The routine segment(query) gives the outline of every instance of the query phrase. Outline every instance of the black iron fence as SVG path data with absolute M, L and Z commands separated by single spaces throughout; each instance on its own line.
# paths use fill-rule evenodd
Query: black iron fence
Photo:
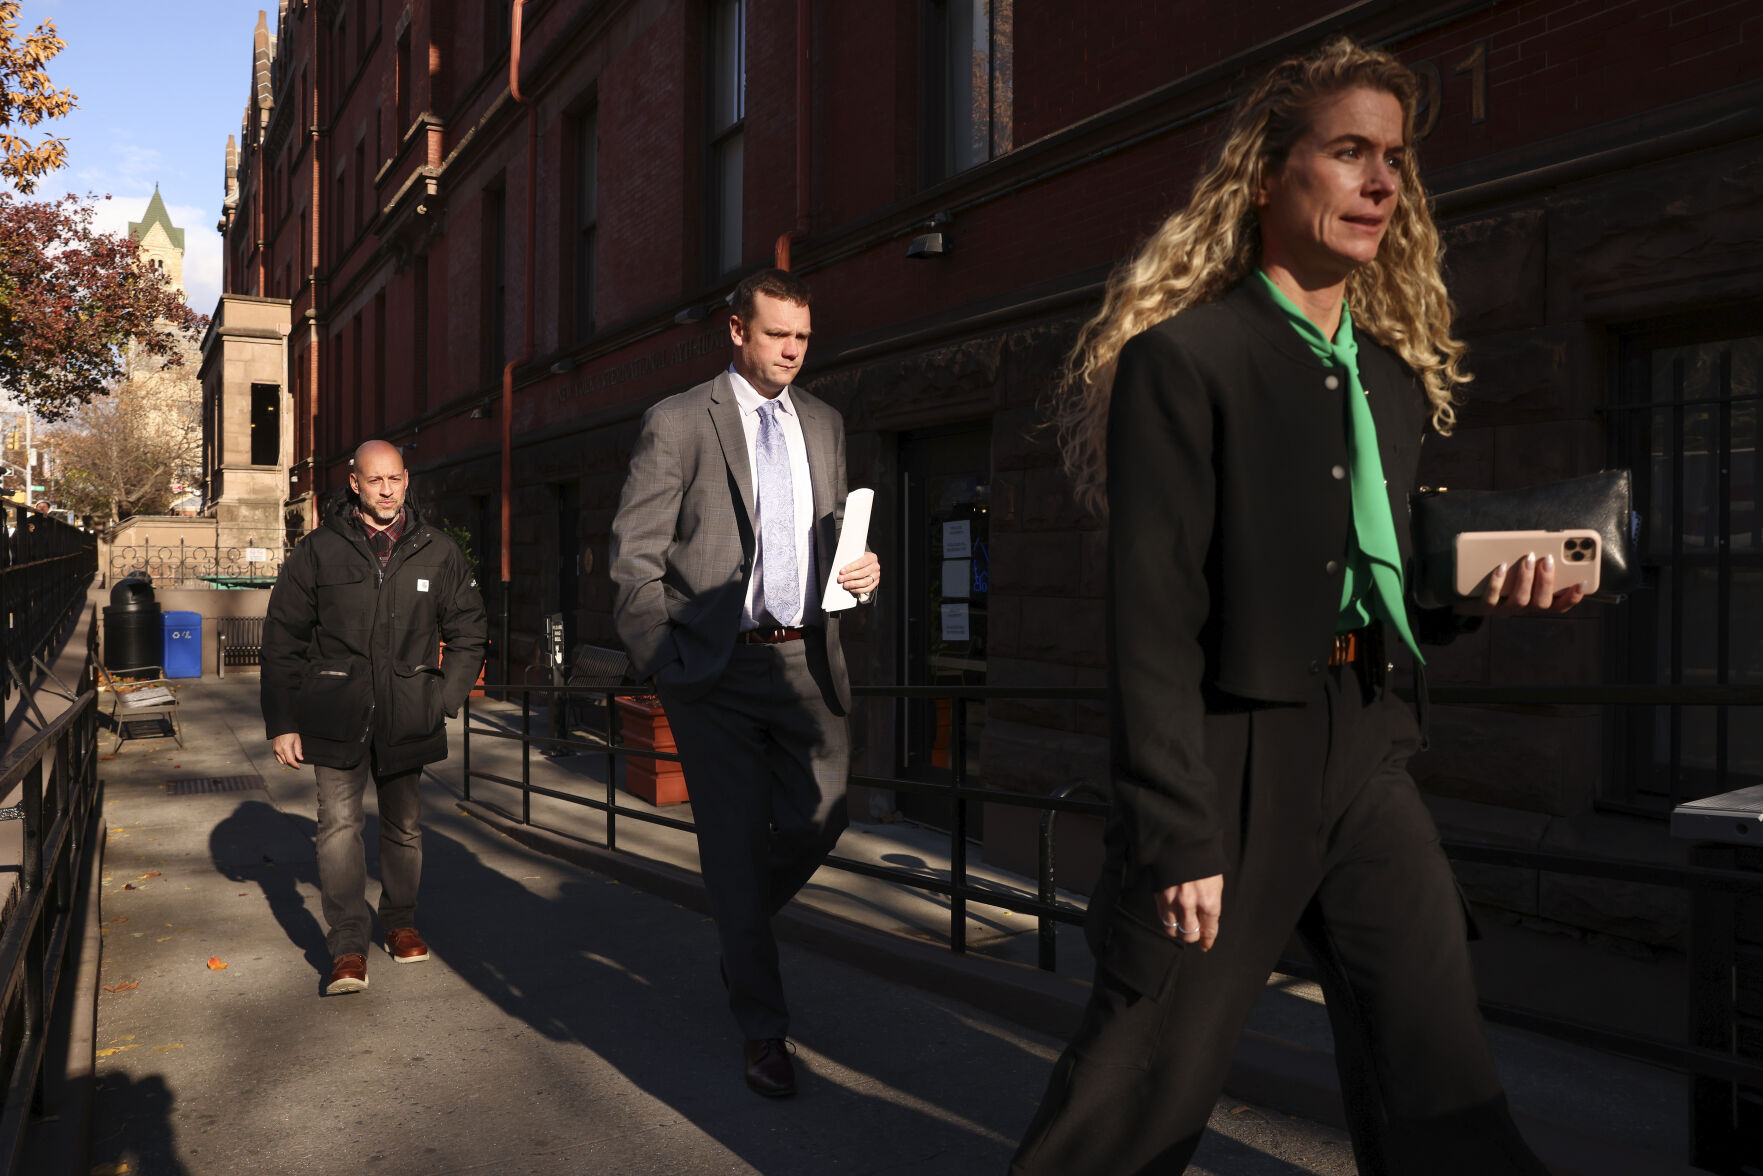
M 76 895 L 101 834 L 96 692 L 91 668 L 96 662 L 95 628 L 87 642 L 87 665 L 70 706 L 15 749 L 10 749 L 0 783 L 0 797 L 11 803 L 0 810 L 0 822 L 19 821 L 22 832 L 13 899 L 0 926 L 0 1081 L 4 1081 L 4 1102 L 0 1106 L 0 1176 L 19 1171 L 21 1153 L 31 1121 L 42 1115 L 44 1064 L 50 1041 L 49 1025 L 58 994 L 70 979 L 66 966 L 85 925 L 84 912 L 76 909 Z
M 472 724 L 469 700 L 464 711 L 463 788 L 468 801 L 473 780 L 485 780 L 521 790 L 521 822 L 531 824 L 531 798 L 536 795 L 596 809 L 606 815 L 606 848 L 617 850 L 617 821 L 621 817 L 691 832 L 691 822 L 618 803 L 616 763 L 622 757 L 678 763 L 678 754 L 624 745 L 616 697 L 644 696 L 650 692 L 639 687 L 521 685 L 485 687 L 486 693 L 520 697 L 521 725 L 518 733 Z M 970 901 L 1041 918 L 1044 944 L 1052 938 L 1050 920 L 1080 923 L 1082 908 L 1058 903 L 1053 896 L 1052 828 L 1045 824 L 1041 843 L 1041 882 L 1034 897 L 1006 891 L 967 878 L 968 802 L 1013 805 L 1050 813 L 1071 812 L 1105 815 L 1106 805 L 1072 795 L 1051 796 L 976 785 L 969 780 L 965 720 L 967 703 L 1004 700 L 1064 701 L 1105 697 L 1104 691 L 1061 688 L 952 687 L 853 687 L 853 695 L 911 699 L 949 699 L 955 713 L 950 728 L 950 779 L 946 782 L 852 774 L 849 783 L 874 788 L 927 793 L 950 800 L 953 814 L 949 835 L 951 868 L 949 880 L 836 856 L 829 857 L 826 865 L 935 893 L 950 899 L 950 948 L 959 953 L 966 951 L 966 907 Z M 603 797 L 593 797 L 548 788 L 531 781 L 531 748 L 599 753 L 607 758 Z M 605 702 L 602 739 L 593 741 L 532 732 L 532 700 L 534 696 L 600 696 Z M 472 738 L 517 740 L 522 748 L 520 780 L 472 768 Z M 1052 970 L 1057 956 L 1043 947 L 1042 967 Z
M 110 584 L 137 571 L 151 576 L 156 585 L 167 587 L 267 587 L 273 584 L 283 563 L 293 548 L 288 545 L 254 548 L 192 545 L 181 540 L 176 544 L 150 544 L 115 546 L 110 549 L 107 570 Z
M 86 590 L 96 572 L 96 540 L 91 534 L 19 505 L 0 513 L 0 620 L 0 661 L 0 705 L 9 702 L 14 689 L 22 691 L 34 667 L 44 669 L 39 660 L 52 643 L 66 637 L 86 599 Z

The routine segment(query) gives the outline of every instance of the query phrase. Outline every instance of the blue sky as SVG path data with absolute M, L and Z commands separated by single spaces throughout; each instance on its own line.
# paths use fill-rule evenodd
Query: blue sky
M 228 133 L 237 134 L 251 86 L 252 35 L 260 9 L 267 9 L 273 32 L 277 3 L 267 0 L 23 0 L 19 33 L 27 33 L 49 19 L 69 46 L 47 66 L 55 85 L 75 92 L 78 106 L 66 118 L 34 128 L 68 138 L 68 165 L 39 182 L 35 196 L 50 199 L 66 192 L 110 194 L 114 199 L 98 203 L 98 225 L 108 231 L 120 231 L 142 215 L 157 181 L 174 224 L 186 231 L 185 282 L 191 304 L 201 313 L 212 313 L 220 292 L 220 237 L 215 231 L 224 195 L 224 149 Z

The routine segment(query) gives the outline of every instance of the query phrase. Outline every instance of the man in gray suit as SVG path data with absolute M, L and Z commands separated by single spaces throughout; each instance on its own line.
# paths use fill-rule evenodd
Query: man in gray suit
M 793 1095 L 796 1079 L 786 1040 L 788 1017 L 770 918 L 809 880 L 846 826 L 849 687 L 835 613 L 824 613 L 820 601 L 842 522 L 846 483 L 843 423 L 839 412 L 791 384 L 806 354 L 810 331 L 809 291 L 799 278 L 770 269 L 748 277 L 736 289 L 729 326 L 734 355 L 730 368 L 715 379 L 657 403 L 646 413 L 612 529 L 611 559 L 616 627 L 639 677 L 654 682 L 677 742 L 693 805 L 702 872 L 718 930 L 730 1007 L 743 1032 L 746 1081 L 760 1095 Z M 865 602 L 880 581 L 879 561 L 867 554 L 839 570 L 839 584 Z

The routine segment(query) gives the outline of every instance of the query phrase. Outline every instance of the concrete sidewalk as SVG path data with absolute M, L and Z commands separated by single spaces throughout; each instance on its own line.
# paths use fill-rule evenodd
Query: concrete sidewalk
M 312 776 L 273 765 L 257 718 L 255 677 L 189 683 L 181 691 L 187 746 L 133 741 L 105 765 L 107 830 L 102 889 L 104 944 L 97 1036 L 98 1082 L 91 1173 L 358 1172 L 646 1173 L 1000 1172 L 1035 1106 L 1060 1041 L 991 1012 L 788 943 L 783 949 L 804 1078 L 799 1097 L 774 1104 L 751 1095 L 740 1080 L 739 1041 L 714 972 L 714 930 L 698 911 L 530 848 L 493 821 L 465 814 L 456 800 L 457 759 L 428 778 L 422 927 L 436 957 L 424 965 L 396 966 L 379 951 L 369 957 L 370 989 L 359 996 L 320 998 L 326 960 L 315 884 Z M 1340 1131 L 1226 1100 L 1195 1171 L 1256 1175 L 1353 1172 L 1350 1151 Z M 905 950 L 948 954 L 884 932 Z M 1024 970 L 980 960 L 972 968 Z
M 822 869 L 780 919 L 780 935 L 931 991 L 966 996 L 1015 1021 L 1063 1040 L 1076 1025 L 1094 963 L 1078 926 L 1060 926 L 1057 977 L 1035 969 L 1037 919 L 973 902 L 966 913 L 967 957 L 949 954 L 949 901 L 941 896 L 841 870 Z M 1652 1176 L 1687 1172 L 1687 1083 L 1679 1076 L 1536 1035 L 1492 1026 L 1488 1034 L 1520 1127 L 1558 1173 Z M 1675 972 L 1483 918 L 1484 939 L 1472 949 L 1483 998 L 1596 1021 L 1650 1036 L 1667 1036 L 1687 1022 Z M 690 904 L 702 904 L 695 841 L 688 833 L 621 818 L 617 826 L 620 854 L 605 852 L 605 816 L 579 804 L 535 794 L 529 802 L 534 829 L 518 822 L 524 801 L 518 789 L 474 779 L 467 809 L 525 843 Z M 1319 986 L 1275 974 L 1257 1004 L 1225 1090 L 1236 1097 L 1338 1126 L 1343 1123 L 1330 1027 Z M 904 824 L 854 826 L 839 842 L 838 855 L 944 880 L 950 877 L 947 834 Z M 533 785 L 570 796 L 603 797 L 607 758 L 595 752 L 548 759 L 534 752 L 528 766 Z M 515 779 L 521 776 L 520 744 L 479 735 L 471 741 L 472 770 Z M 1035 881 L 986 866 L 970 848 L 968 879 L 979 886 L 1030 897 Z M 519 705 L 474 699 L 473 729 L 520 730 Z M 548 731 L 545 714 L 537 707 L 529 723 L 534 734 Z M 669 817 L 689 817 L 689 804 L 664 809 Z M 644 810 L 648 806 L 620 791 L 620 804 Z M 1081 907 L 1081 896 L 1061 893 L 1060 901 Z M 457 764 L 441 774 L 457 786 Z M 886 943 L 874 943 L 868 931 L 885 932 Z

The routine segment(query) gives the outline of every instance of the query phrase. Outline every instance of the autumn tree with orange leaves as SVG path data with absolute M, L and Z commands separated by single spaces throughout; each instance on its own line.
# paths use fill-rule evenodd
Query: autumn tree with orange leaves
M 73 108 L 78 98 L 66 89 L 56 90 L 45 67 L 66 45 L 57 34 L 53 22 L 42 22 L 30 36 L 19 37 L 17 24 L 22 0 L 0 0 L 0 177 L 10 182 L 19 193 L 32 194 L 36 179 L 62 166 L 66 157 L 66 140 L 47 134 L 35 143 L 15 132 L 15 128 L 30 130 L 44 121 L 63 117 Z
M 130 236 L 95 232 L 92 205 L 72 195 L 49 201 L 25 200 L 39 178 L 61 166 L 67 158 L 67 140 L 46 134 L 34 142 L 18 133 L 67 114 L 76 96 L 54 86 L 45 67 L 65 46 L 51 22 L 43 22 L 31 35 L 20 37 L 17 23 L 22 0 L 0 0 L 0 180 L 11 183 L 13 191 L 0 190 L 0 390 L 45 420 L 57 421 L 108 390 L 125 376 L 125 349 L 177 366 L 206 320 L 192 311 L 165 277 L 142 260 Z

